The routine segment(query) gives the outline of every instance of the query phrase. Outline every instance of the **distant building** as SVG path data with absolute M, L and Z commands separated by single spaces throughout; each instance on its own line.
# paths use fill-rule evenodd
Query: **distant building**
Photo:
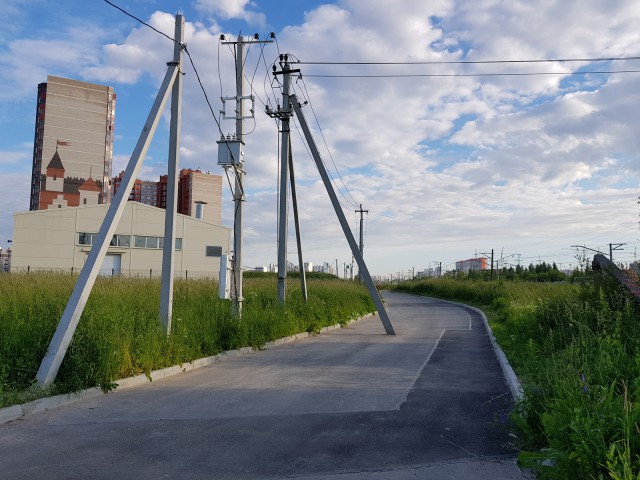
M 215 224 L 220 224 L 222 216 L 222 176 L 204 173 L 198 169 L 182 169 L 179 174 L 177 208 L 177 212 L 187 216 L 196 217 L 200 214 L 202 220 Z M 136 179 L 129 196 L 129 201 L 135 201 L 160 208 L 166 209 L 167 181 L 167 175 L 162 175 L 157 182 L 140 180 Z M 115 196 L 121 185 L 125 172 L 123 171 L 112 179 L 112 195 Z
M 136 179 L 129 195 L 128 200 L 143 203 L 147 205 L 158 207 L 158 182 L 148 181 Z M 112 193 L 112 197 L 115 197 L 116 193 L 120 190 L 121 185 L 125 172 L 121 171 L 119 175 L 112 178 L 111 185 Z
M 181 214 L 194 217 L 196 216 L 197 204 L 201 204 L 202 215 L 202 219 L 210 223 L 221 224 L 222 206 L 222 177 L 218 175 L 214 175 L 205 173 L 198 169 L 194 170 L 190 169 L 181 169 L 178 188 L 178 206 L 177 211 Z
M 312 271 L 315 272 L 321 272 L 331 274 L 335 273 L 334 272 L 334 265 L 327 262 L 325 262 L 321 265 L 312 265 Z
M 471 270 L 477 271 L 479 270 L 483 270 L 487 269 L 487 259 L 483 257 L 484 258 L 475 258 L 456 262 L 456 271 L 461 272 L 467 273 Z
M 47 76 L 47 82 L 38 85 L 30 198 L 30 210 L 39 210 L 43 204 L 47 209 L 51 203 L 51 197 L 42 199 L 40 194 L 52 186 L 58 194 L 75 194 L 85 180 L 92 178 L 98 188 L 98 203 L 108 203 L 110 199 L 109 183 L 112 166 L 116 95 L 111 87 L 51 76 Z M 59 177 L 55 171 L 60 166 L 50 163 L 56 153 L 63 157 L 66 185 L 59 185 Z M 79 188 L 72 187 L 72 178 Z M 46 173 L 50 168 L 52 175 Z M 69 189 L 66 193 L 64 187 Z
M 14 233 L 13 237 L 11 271 L 18 272 L 43 270 L 50 271 L 80 272 L 92 247 L 105 216 L 109 205 L 88 205 L 75 208 L 59 208 L 14 214 Z M 100 272 L 105 275 L 128 275 L 161 276 L 164 239 L 165 210 L 135 202 L 127 202 L 123 215 L 116 229 Z M 220 257 L 229 253 L 231 229 L 181 215 L 176 216 L 176 240 L 175 275 L 190 278 L 203 277 L 218 278 L 220 265 Z
M 12 249 L 8 248 L 5 250 L 0 247 L 0 273 L 6 273 L 10 272 L 11 266 Z

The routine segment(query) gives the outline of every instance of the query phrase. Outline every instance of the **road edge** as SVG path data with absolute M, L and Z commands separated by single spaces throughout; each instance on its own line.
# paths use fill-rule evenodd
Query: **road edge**
M 319 333 L 304 332 L 281 338 L 267 343 L 261 349 L 255 349 L 251 347 L 245 347 L 234 350 L 225 351 L 213 356 L 196 359 L 190 362 L 152 371 L 148 374 L 142 374 L 113 381 L 117 388 L 110 391 L 103 391 L 100 387 L 96 387 L 75 392 L 42 398 L 22 404 L 12 405 L 8 407 L 0 408 L 0 425 L 32 415 L 90 398 L 111 393 L 116 393 L 121 390 L 146 384 L 156 380 L 176 375 L 224 361 L 230 358 L 254 353 L 298 340 L 307 338 L 334 330 L 375 315 L 378 313 L 374 312 L 350 320 L 344 324 L 336 324 L 322 328 Z

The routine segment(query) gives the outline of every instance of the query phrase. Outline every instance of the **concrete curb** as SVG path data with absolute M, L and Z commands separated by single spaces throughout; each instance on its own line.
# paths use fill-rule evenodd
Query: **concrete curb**
M 104 392 L 99 386 L 88 389 L 71 393 L 42 398 L 26 403 L 0 408 L 0 425 L 18 419 L 77 402 L 84 399 L 104 395 L 111 392 Z M 197 359 L 190 362 L 153 371 L 148 374 L 142 374 L 114 381 L 117 386 L 111 393 L 149 383 L 153 381 L 215 364 L 229 358 L 255 353 L 259 351 L 249 347 L 226 351 L 213 356 Z M 303 332 L 266 343 L 262 350 L 317 335 L 315 333 Z M 332 326 L 325 327 L 320 330 L 320 334 L 344 327 L 340 323 Z M 374 315 L 375 312 L 348 321 L 346 325 L 353 323 Z

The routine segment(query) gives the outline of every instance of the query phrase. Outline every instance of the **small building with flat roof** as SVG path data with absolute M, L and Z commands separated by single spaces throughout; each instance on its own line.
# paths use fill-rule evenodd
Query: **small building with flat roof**
M 51 271 L 80 272 L 93 245 L 108 209 L 108 204 L 74 206 L 54 208 L 14 214 L 14 227 L 11 272 Z M 127 202 L 123 215 L 117 227 L 101 269 L 101 275 L 124 275 L 161 276 L 164 238 L 165 210 L 136 202 Z M 176 227 L 175 276 L 185 278 L 218 278 L 221 255 L 229 255 L 230 249 L 231 229 L 188 216 L 176 214 Z

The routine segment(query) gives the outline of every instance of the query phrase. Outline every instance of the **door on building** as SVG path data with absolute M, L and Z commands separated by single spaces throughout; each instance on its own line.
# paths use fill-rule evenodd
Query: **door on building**
M 121 255 L 115 254 L 107 254 L 105 257 L 102 265 L 99 272 L 99 275 L 111 276 L 112 275 L 119 275 L 121 271 Z

